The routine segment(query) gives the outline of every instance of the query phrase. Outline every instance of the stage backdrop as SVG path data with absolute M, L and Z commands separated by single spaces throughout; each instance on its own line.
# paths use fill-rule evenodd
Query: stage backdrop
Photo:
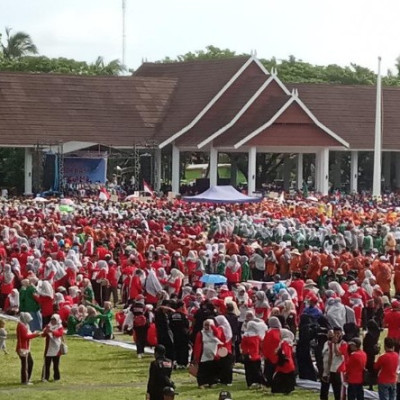
M 101 183 L 105 183 L 106 179 L 107 163 L 105 158 L 80 158 L 64 157 L 64 177 L 67 183 L 94 183 L 98 182 Z

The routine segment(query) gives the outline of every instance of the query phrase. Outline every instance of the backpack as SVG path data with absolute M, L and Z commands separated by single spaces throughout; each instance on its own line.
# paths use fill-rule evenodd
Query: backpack
M 147 322 L 147 318 L 142 314 L 134 316 L 134 327 L 142 327 L 146 326 Z

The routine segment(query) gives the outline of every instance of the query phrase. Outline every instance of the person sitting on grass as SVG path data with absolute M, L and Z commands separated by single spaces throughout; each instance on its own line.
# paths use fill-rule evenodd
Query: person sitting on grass
M 78 335 L 83 336 L 88 336 L 93 337 L 95 331 L 98 327 L 98 323 L 99 315 L 97 315 L 96 309 L 91 306 L 87 306 L 87 314 L 85 318 L 76 326 Z
M 113 318 L 112 303 L 108 301 L 104 301 L 104 307 L 102 307 L 92 304 L 92 307 L 99 312 L 100 312 L 100 315 L 98 315 L 100 322 L 99 324 L 104 334 L 104 339 L 108 340 L 113 338 L 113 322 L 112 324 Z
M 67 321 L 67 335 L 73 335 L 77 334 L 77 327 L 81 320 L 79 314 L 79 310 L 77 305 L 75 305 L 71 307 L 71 311 Z

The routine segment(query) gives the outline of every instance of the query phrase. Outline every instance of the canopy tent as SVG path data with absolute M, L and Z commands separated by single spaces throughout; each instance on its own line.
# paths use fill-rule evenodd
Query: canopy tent
M 194 196 L 187 196 L 183 197 L 183 200 L 188 202 L 207 203 L 248 203 L 259 202 L 263 199 L 260 197 L 253 197 L 247 196 L 239 192 L 233 187 L 229 185 L 223 186 L 213 186 L 204 192 L 198 195 Z

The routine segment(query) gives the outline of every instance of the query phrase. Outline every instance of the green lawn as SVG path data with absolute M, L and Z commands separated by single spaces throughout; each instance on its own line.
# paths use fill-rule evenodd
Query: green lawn
M 144 399 L 146 389 L 148 368 L 152 356 L 147 356 L 141 360 L 137 359 L 135 353 L 112 346 L 101 345 L 77 338 L 67 338 L 69 349 L 68 355 L 62 357 L 60 368 L 61 372 L 61 381 L 57 383 L 44 383 L 40 382 L 43 360 L 44 338 L 38 338 L 32 341 L 32 353 L 35 364 L 32 379 L 35 385 L 26 387 L 19 384 L 19 359 L 15 351 L 15 324 L 7 321 L 7 329 L 9 333 L 7 344 L 10 355 L 0 354 L 0 400 L 19 399 L 50 399 L 54 400 L 55 396 L 60 399 L 90 399 L 101 400 Z M 216 400 L 222 386 L 215 389 L 199 390 L 194 379 L 185 371 L 173 371 L 173 379 L 176 383 L 179 394 L 177 400 L 192 400 L 196 399 L 209 400 Z M 269 391 L 250 391 L 245 388 L 244 377 L 239 375 L 234 375 L 234 384 L 229 390 L 233 394 L 234 400 L 242 400 L 259 399 L 272 396 Z M 297 389 L 290 397 L 294 399 L 315 399 L 318 395 L 312 392 Z M 274 395 L 275 399 L 279 400 L 288 397 Z M 127 335 L 123 339 L 128 340 Z

